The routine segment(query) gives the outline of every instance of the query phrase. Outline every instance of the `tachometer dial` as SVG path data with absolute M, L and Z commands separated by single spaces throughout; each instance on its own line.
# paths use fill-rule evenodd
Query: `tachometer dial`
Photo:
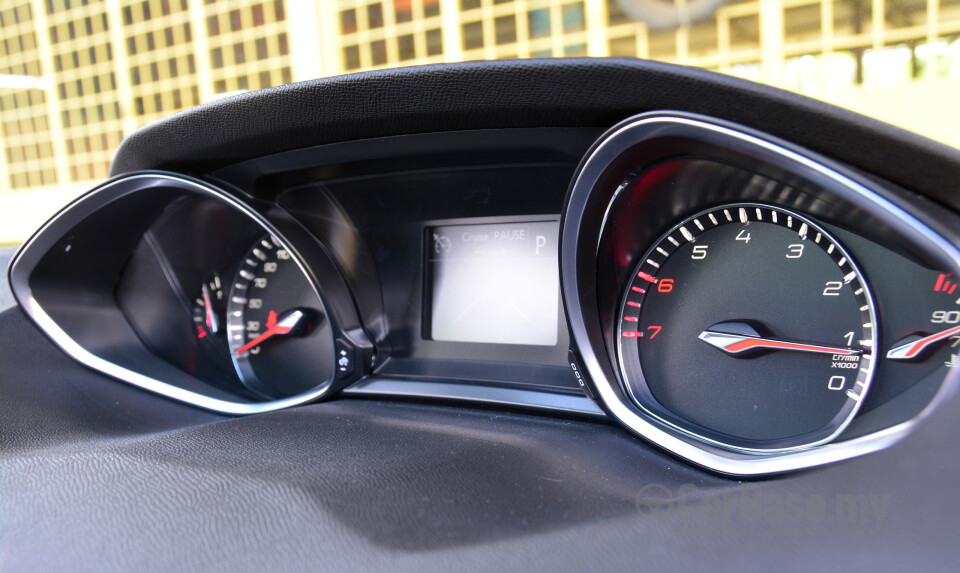
M 626 388 L 637 404 L 662 421 L 700 440 L 736 450 L 772 452 L 799 449 L 826 442 L 839 434 L 856 413 L 870 385 L 878 337 L 873 303 L 866 283 L 845 249 L 818 224 L 792 211 L 759 204 L 730 204 L 699 213 L 671 229 L 642 257 L 625 289 L 620 309 L 617 350 Z
M 279 241 L 275 237 L 265 236 L 249 250 L 241 264 L 231 289 L 227 308 L 228 338 L 231 356 L 240 378 L 251 390 L 271 398 L 295 395 L 315 387 L 333 375 L 334 342 L 331 329 L 319 297 L 301 268 Z

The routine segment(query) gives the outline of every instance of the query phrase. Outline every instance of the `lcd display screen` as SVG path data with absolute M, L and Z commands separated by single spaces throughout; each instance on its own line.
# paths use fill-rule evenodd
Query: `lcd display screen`
M 428 337 L 434 340 L 483 343 L 555 346 L 558 340 L 559 298 L 558 245 L 559 222 L 552 221 L 475 225 L 434 226 L 427 233 L 428 271 Z

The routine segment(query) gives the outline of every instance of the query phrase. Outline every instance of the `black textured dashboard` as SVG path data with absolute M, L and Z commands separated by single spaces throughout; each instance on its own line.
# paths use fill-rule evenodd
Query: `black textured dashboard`
M 574 60 L 458 64 L 362 74 L 285 86 L 219 101 L 148 125 L 123 141 L 108 181 L 64 210 L 32 238 L 11 265 L 11 284 L 22 307 L 0 315 L 0 416 L 3 460 L 2 561 L 16 569 L 85 569 L 147 568 L 280 569 L 371 567 L 450 569 L 695 567 L 764 568 L 935 566 L 955 559 L 955 403 L 948 402 L 958 385 L 960 238 L 960 151 L 813 100 L 703 71 L 635 60 Z M 804 470 L 775 480 L 733 481 L 718 474 L 755 476 Z
M 954 437 L 960 430 L 960 412 L 955 401 L 896 448 L 837 465 L 761 482 L 737 482 L 691 468 L 609 424 L 481 409 L 370 400 L 343 400 L 252 417 L 226 418 L 175 403 L 89 372 L 63 355 L 15 308 L 0 315 L 0 379 L 3 465 L 2 562 L 5 570 L 329 570 L 380 568 L 403 571 L 548 569 L 557 571 L 658 569 L 681 571 L 709 566 L 717 570 L 841 568 L 873 569 L 948 568 L 956 559 L 958 455 Z

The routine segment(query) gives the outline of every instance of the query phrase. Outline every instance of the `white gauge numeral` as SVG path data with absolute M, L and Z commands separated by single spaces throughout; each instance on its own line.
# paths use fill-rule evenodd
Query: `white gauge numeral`
M 269 281 L 265 278 L 255 278 L 254 281 L 254 286 L 261 289 L 266 287 Z
M 834 376 L 829 379 L 828 384 L 828 389 L 838 391 L 843 389 L 847 379 L 843 376 Z
M 691 259 L 697 260 L 701 260 L 706 258 L 708 249 L 708 245 L 698 245 L 693 247 L 693 250 L 691 255 Z
M 276 255 L 277 259 L 282 260 L 288 260 L 292 257 L 290 257 L 290 253 L 284 249 L 282 249 L 277 251 Z
M 751 234 L 745 230 L 741 230 L 737 237 L 736 236 L 736 240 L 746 242 L 744 243 L 749 243 L 749 242 L 751 238 Z
M 828 281 L 825 285 L 823 292 L 823 296 L 839 296 L 839 291 L 843 286 L 843 282 L 839 281 Z
M 852 330 L 843 336 L 846 340 L 847 346 L 851 346 L 853 345 L 853 341 L 855 334 Z
M 246 321 L 246 330 L 250 332 L 256 332 L 260 330 L 261 325 L 259 321 Z
M 259 298 L 251 298 L 248 302 L 248 307 L 251 309 L 258 309 L 262 308 L 263 301 Z
M 931 319 L 931 323 L 936 324 L 953 324 L 960 323 L 960 311 L 933 311 Z
M 804 246 L 803 244 L 792 244 L 788 246 L 788 251 L 786 255 L 786 259 L 798 259 L 802 257 Z
M 276 262 L 266 262 L 263 266 L 263 271 L 267 273 L 273 273 L 277 271 L 277 266 L 278 266 Z

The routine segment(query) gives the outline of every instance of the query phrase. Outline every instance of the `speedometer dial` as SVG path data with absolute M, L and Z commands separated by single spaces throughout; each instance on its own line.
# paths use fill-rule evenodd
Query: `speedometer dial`
M 334 343 L 331 330 L 320 299 L 307 277 L 288 251 L 275 237 L 265 236 L 251 247 L 241 263 L 230 293 L 227 310 L 228 338 L 231 355 L 238 374 L 245 385 L 257 393 L 270 398 L 286 397 L 307 391 L 333 376 Z
M 699 213 L 672 228 L 639 261 L 621 299 L 617 351 L 626 389 L 639 406 L 665 423 L 698 439 L 734 450 L 772 452 L 794 450 L 824 443 L 837 436 L 853 417 L 869 388 L 874 366 L 873 349 L 878 346 L 874 306 L 866 282 L 844 248 L 820 226 L 795 212 L 761 204 L 730 204 Z

